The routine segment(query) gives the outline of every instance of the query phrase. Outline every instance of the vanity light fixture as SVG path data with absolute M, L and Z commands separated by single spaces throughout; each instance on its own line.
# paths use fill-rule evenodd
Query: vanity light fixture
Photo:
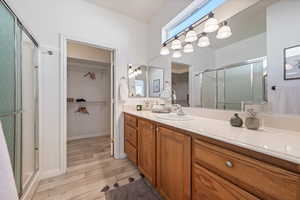
M 167 43 L 164 43 L 162 49 L 161 47 L 160 55 L 169 55 L 170 53 L 169 49 L 166 44 Z
M 183 52 L 185 53 L 189 53 L 194 52 L 194 49 L 192 44 L 191 43 L 187 43 L 184 47 Z
M 179 58 L 183 55 L 182 54 L 180 50 L 176 50 L 175 52 L 174 50 L 173 57 L 174 58 Z
M 211 13 L 209 13 L 208 17 L 209 17 L 207 21 L 205 23 L 204 28 L 204 32 L 209 33 L 211 33 L 217 31 L 219 28 L 218 20 L 215 17 L 214 19 L 214 15 L 211 11 Z
M 185 42 L 187 42 L 187 43 L 196 41 L 198 39 L 196 31 L 194 31 L 192 27 L 190 27 L 188 32 L 186 33 L 185 38 Z
M 174 50 L 177 50 L 182 49 L 182 43 L 181 42 L 178 38 L 178 36 L 175 36 L 175 40 L 172 41 L 172 46 L 170 47 Z
M 228 22 L 226 21 L 224 21 L 221 25 L 220 29 L 218 31 L 216 38 L 219 39 L 224 39 L 229 38 L 232 34 L 231 28 L 228 26 Z
M 196 44 L 200 47 L 206 47 L 210 45 L 210 41 L 206 33 L 202 33 L 198 41 L 198 44 Z

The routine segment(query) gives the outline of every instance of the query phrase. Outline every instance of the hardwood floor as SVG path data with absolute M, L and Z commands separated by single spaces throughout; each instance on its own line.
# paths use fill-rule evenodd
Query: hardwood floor
M 135 166 L 126 159 L 122 160 L 117 160 L 110 156 L 110 138 L 105 136 L 103 137 L 98 137 L 69 141 L 67 145 L 67 167 L 68 165 L 67 173 L 62 175 L 44 180 L 40 182 L 33 200 L 101 200 L 105 200 L 104 193 L 100 192 L 102 188 L 107 185 L 112 186 L 116 181 L 121 185 L 128 183 L 128 177 L 139 178 L 139 173 Z

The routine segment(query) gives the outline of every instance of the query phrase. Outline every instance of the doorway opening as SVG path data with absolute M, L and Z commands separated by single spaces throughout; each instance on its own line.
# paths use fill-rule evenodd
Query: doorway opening
M 114 139 L 113 122 L 114 109 L 113 104 L 113 68 L 114 50 L 92 46 L 88 44 L 76 41 L 68 41 L 66 46 L 67 61 L 67 83 L 66 92 L 67 96 L 66 117 L 66 135 L 66 168 L 70 168 L 108 158 L 113 156 L 114 150 L 113 137 Z
M 173 97 L 172 103 L 174 104 L 178 104 L 184 107 L 189 107 L 190 105 L 189 83 L 189 65 L 178 63 L 172 62 L 171 67 L 172 65 L 172 90 L 174 98 Z

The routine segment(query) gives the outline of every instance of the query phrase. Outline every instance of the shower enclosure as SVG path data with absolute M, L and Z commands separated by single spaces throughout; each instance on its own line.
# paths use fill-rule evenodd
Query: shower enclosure
M 2 124 L 4 133 L 6 140 L 14 173 L 16 184 L 20 197 L 29 185 L 38 169 L 38 92 L 38 45 L 4 1 L 0 1 L 0 61 L 0 120 Z
M 267 67 L 266 58 L 264 57 L 240 63 L 234 64 L 219 68 L 211 69 L 206 70 L 200 73 L 201 79 L 201 107 L 208 108 L 220 109 L 229 110 L 243 110 L 243 104 L 261 104 L 267 101 L 266 86 Z

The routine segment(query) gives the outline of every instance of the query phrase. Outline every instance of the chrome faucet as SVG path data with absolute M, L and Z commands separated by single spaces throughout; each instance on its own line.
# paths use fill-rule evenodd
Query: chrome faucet
M 176 114 L 180 116 L 185 115 L 184 111 L 183 110 L 181 105 L 179 104 L 172 104 L 175 106 L 175 110 Z

